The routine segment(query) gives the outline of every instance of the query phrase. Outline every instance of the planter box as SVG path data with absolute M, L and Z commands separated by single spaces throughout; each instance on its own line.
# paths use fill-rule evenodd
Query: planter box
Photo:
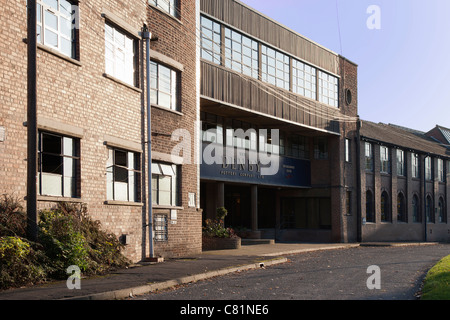
M 237 249 L 241 248 L 241 238 L 237 237 L 231 238 L 215 238 L 202 236 L 202 251 L 222 250 Z

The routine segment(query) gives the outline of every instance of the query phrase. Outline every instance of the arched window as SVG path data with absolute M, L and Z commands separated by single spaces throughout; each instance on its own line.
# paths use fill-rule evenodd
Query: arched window
M 400 192 L 398 195 L 397 200 L 397 220 L 401 222 L 407 222 L 406 208 L 405 203 L 405 198 L 403 194 L 403 193 Z
M 420 204 L 419 197 L 416 195 L 414 195 L 412 201 L 413 220 L 413 222 L 421 222 L 420 208 Z
M 371 191 L 369 189 L 366 193 L 366 221 L 369 222 L 375 222 L 374 205 L 373 195 Z
M 438 211 L 439 223 L 446 223 L 447 221 L 447 217 L 445 207 L 445 203 L 443 198 L 441 197 L 439 198 L 438 207 Z
M 391 222 L 391 213 L 389 201 L 389 197 L 387 192 L 385 191 L 383 191 L 381 197 L 381 221 L 386 222 Z
M 434 216 L 433 207 L 433 203 L 432 199 L 430 195 L 429 194 L 426 198 L 426 218 L 428 223 L 434 223 Z

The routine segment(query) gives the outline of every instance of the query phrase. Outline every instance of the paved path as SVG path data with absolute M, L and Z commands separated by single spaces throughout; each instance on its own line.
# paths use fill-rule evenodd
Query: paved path
M 140 300 L 296 300 L 413 300 L 417 299 L 415 295 L 419 290 L 427 271 L 443 257 L 450 254 L 450 245 L 381 247 L 376 246 L 311 252 L 287 256 L 289 262 L 261 269 L 232 274 L 192 284 L 188 284 L 164 292 L 135 297 Z M 367 281 L 372 274 L 367 273 L 368 267 L 374 265 L 379 266 L 381 274 L 381 290 L 368 290 Z

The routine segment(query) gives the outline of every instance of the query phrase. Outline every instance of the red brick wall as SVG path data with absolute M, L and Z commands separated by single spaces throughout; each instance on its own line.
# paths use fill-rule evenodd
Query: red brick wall
M 108 154 L 105 144 L 105 134 L 142 145 L 143 159 L 145 159 L 145 133 L 142 129 L 145 124 L 145 84 L 142 77 L 144 70 L 145 46 L 140 41 L 140 87 L 144 90 L 134 89 L 105 77 L 105 18 L 101 15 L 106 10 L 127 23 L 135 33 L 140 32 L 144 23 L 148 24 L 152 32 L 160 38 L 152 48 L 184 64 L 181 83 L 182 115 L 153 108 L 153 131 L 171 134 L 175 128 L 186 128 L 193 134 L 194 122 L 196 118 L 195 37 L 187 35 L 195 30 L 195 20 L 194 1 L 181 1 L 181 23 L 154 9 L 149 10 L 145 0 L 91 0 L 80 2 L 79 61 L 72 63 L 41 48 L 38 49 L 38 119 L 52 119 L 58 126 L 70 125 L 83 130 L 80 149 L 81 157 L 81 201 L 86 204 L 92 217 L 101 221 L 103 228 L 118 235 L 128 234 L 130 242 L 125 253 L 131 260 L 138 261 L 145 257 L 148 250 L 146 234 L 147 215 L 145 207 L 129 205 L 106 205 L 106 163 Z M 0 143 L 0 193 L 13 194 L 24 200 L 26 193 L 26 158 L 27 146 L 26 128 L 23 124 L 26 119 L 27 97 L 27 47 L 23 39 L 27 37 L 25 1 L 2 1 L 0 7 L 0 56 L 0 89 L 1 93 L 0 110 L 0 126 L 6 127 L 6 140 Z M 187 198 L 188 192 L 197 192 L 197 166 L 182 167 L 182 206 L 186 210 L 179 210 L 177 225 L 169 225 L 169 241 L 167 245 L 156 247 L 156 254 L 165 256 L 188 254 L 201 251 L 201 213 L 194 209 L 188 210 Z M 170 154 L 173 145 L 168 137 L 156 137 L 152 148 L 156 151 Z M 40 198 L 39 205 L 48 207 L 54 204 L 53 199 Z

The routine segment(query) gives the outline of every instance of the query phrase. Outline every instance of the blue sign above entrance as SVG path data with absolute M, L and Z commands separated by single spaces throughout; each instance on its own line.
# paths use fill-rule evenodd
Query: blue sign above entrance
M 271 174 L 264 174 L 265 170 L 270 165 L 264 165 L 259 161 L 249 161 L 248 157 L 240 160 L 224 156 L 221 164 L 215 163 L 211 164 L 201 163 L 201 179 L 227 182 L 231 182 L 282 187 L 296 187 L 307 188 L 311 187 L 311 168 L 310 161 L 285 157 L 276 155 L 271 155 L 272 162 L 278 162 L 278 168 Z M 248 155 L 248 151 L 245 153 Z

